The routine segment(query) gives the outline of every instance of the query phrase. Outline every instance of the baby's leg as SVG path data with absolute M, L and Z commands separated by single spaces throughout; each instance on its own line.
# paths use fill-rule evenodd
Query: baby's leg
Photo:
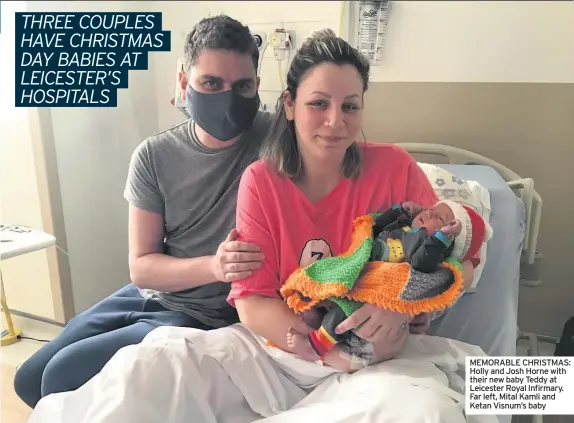
M 305 360 L 314 362 L 320 359 L 320 357 L 312 346 L 308 336 L 300 334 L 294 331 L 293 328 L 290 328 L 287 334 L 287 344 L 291 352 L 295 353 Z
M 403 347 L 408 335 L 408 329 L 406 329 L 404 334 L 398 341 L 392 342 L 386 340 L 376 343 L 372 343 L 364 340 L 353 334 L 343 343 L 338 344 L 336 350 L 339 351 L 339 363 L 336 368 L 343 371 L 351 372 L 355 372 L 369 366 L 383 362 L 394 358 Z M 335 349 L 329 353 L 331 360 L 335 359 Z
M 287 342 L 291 352 L 295 353 L 305 360 L 315 362 L 321 359 L 315 350 L 312 346 L 308 337 L 297 333 L 292 330 L 291 328 L 287 336 Z M 332 367 L 343 372 L 353 372 L 368 365 L 362 362 L 354 368 L 351 364 L 353 361 L 358 362 L 361 360 L 351 356 L 342 349 L 339 345 L 335 345 L 325 356 L 324 359 Z
M 327 354 L 337 343 L 344 341 L 345 337 L 336 333 L 335 328 L 347 318 L 344 312 L 339 306 L 333 306 L 327 313 L 322 320 L 320 328 L 315 330 L 309 335 L 302 334 L 295 332 L 291 327 L 287 334 L 287 343 L 290 350 L 294 353 L 309 361 L 316 361 Z
M 364 362 L 359 363 L 361 360 L 356 357 L 353 357 L 346 352 L 344 348 L 341 347 L 341 344 L 338 344 L 332 349 L 327 353 L 324 359 L 330 366 L 340 371 L 348 373 L 352 373 L 366 366 Z
M 287 342 L 291 351 L 306 360 L 314 362 L 321 359 L 315 350 L 312 346 L 308 336 L 298 334 L 291 328 L 287 336 Z M 353 370 L 351 367 L 351 356 L 343 351 L 339 345 L 335 345 L 324 357 L 331 367 L 344 372 L 349 372 Z
M 299 313 L 299 315 L 304 322 L 311 328 L 315 330 L 319 328 L 321 325 L 322 318 L 324 317 L 322 313 L 316 308 L 314 308 L 305 312 Z

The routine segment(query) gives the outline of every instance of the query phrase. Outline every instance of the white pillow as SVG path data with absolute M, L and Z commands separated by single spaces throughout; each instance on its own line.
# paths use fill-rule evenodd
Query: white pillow
M 429 180 L 435 192 L 440 200 L 452 200 L 474 209 L 484 220 L 490 224 L 491 205 L 490 200 L 490 194 L 488 190 L 476 181 L 468 180 L 462 180 L 450 172 L 436 165 L 425 163 L 419 163 L 419 165 Z M 474 271 L 474 275 L 472 284 L 467 290 L 467 292 L 475 292 L 486 262 L 487 248 L 487 242 L 483 244 L 479 251 L 480 263 Z

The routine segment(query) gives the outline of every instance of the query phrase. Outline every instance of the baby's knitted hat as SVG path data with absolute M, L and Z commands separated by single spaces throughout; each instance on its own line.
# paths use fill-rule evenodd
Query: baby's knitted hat
M 462 227 L 461 233 L 454 239 L 454 247 L 450 256 L 462 262 L 468 259 L 475 257 L 483 244 L 492 238 L 493 232 L 491 226 L 475 211 L 469 207 L 460 204 L 451 200 L 443 200 L 438 203 L 447 205 L 452 211 L 456 219 L 460 220 Z

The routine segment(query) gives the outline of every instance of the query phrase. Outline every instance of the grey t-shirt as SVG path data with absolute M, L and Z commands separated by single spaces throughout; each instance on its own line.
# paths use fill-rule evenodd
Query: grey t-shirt
M 236 204 L 239 181 L 245 168 L 257 159 L 260 147 L 270 127 L 271 114 L 259 112 L 252 126 L 236 143 L 221 149 L 210 149 L 200 143 L 196 136 L 194 122 L 188 121 L 148 138 L 137 147 L 132 156 L 124 196 L 133 206 L 149 211 L 164 215 L 165 228 L 164 253 L 172 257 L 189 258 L 215 254 L 219 245 L 235 225 Z M 229 283 L 217 282 L 178 292 L 167 293 L 150 290 L 139 290 L 143 295 L 155 299 L 168 309 L 183 312 L 212 327 L 222 327 L 238 321 L 236 310 L 227 303 L 226 299 L 230 289 Z

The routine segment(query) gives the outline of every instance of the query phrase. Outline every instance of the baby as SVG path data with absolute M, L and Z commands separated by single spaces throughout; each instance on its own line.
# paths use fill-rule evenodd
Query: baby
M 490 228 L 475 211 L 452 201 L 441 201 L 432 208 L 424 210 L 413 201 L 394 206 L 377 217 L 373 227 L 373 245 L 371 251 L 371 261 L 383 261 L 395 263 L 407 262 L 416 270 L 427 273 L 435 272 L 441 263 L 449 257 L 462 261 L 475 258 L 482 243 L 490 238 Z M 379 357 L 369 344 L 352 333 L 336 334 L 334 329 L 347 317 L 339 307 L 329 302 L 302 315 L 308 326 L 316 330 L 307 335 L 296 333 L 290 330 L 286 337 L 290 351 L 309 361 L 316 361 L 321 359 L 334 348 L 341 348 L 347 350 L 346 359 L 341 359 L 346 354 L 339 354 L 338 369 L 344 371 L 354 370 L 358 361 L 362 367 L 390 358 Z M 370 354 L 364 354 L 366 345 L 371 347 Z
M 371 256 L 372 261 L 385 261 L 394 263 L 409 262 L 414 269 L 428 273 L 435 271 L 438 267 L 451 253 L 454 245 L 454 238 L 461 233 L 462 225 L 460 219 L 456 219 L 453 210 L 445 203 L 438 203 L 434 208 L 423 211 L 420 206 L 412 202 L 407 202 L 400 205 L 396 205 L 379 216 L 375 221 L 373 232 L 374 239 Z

